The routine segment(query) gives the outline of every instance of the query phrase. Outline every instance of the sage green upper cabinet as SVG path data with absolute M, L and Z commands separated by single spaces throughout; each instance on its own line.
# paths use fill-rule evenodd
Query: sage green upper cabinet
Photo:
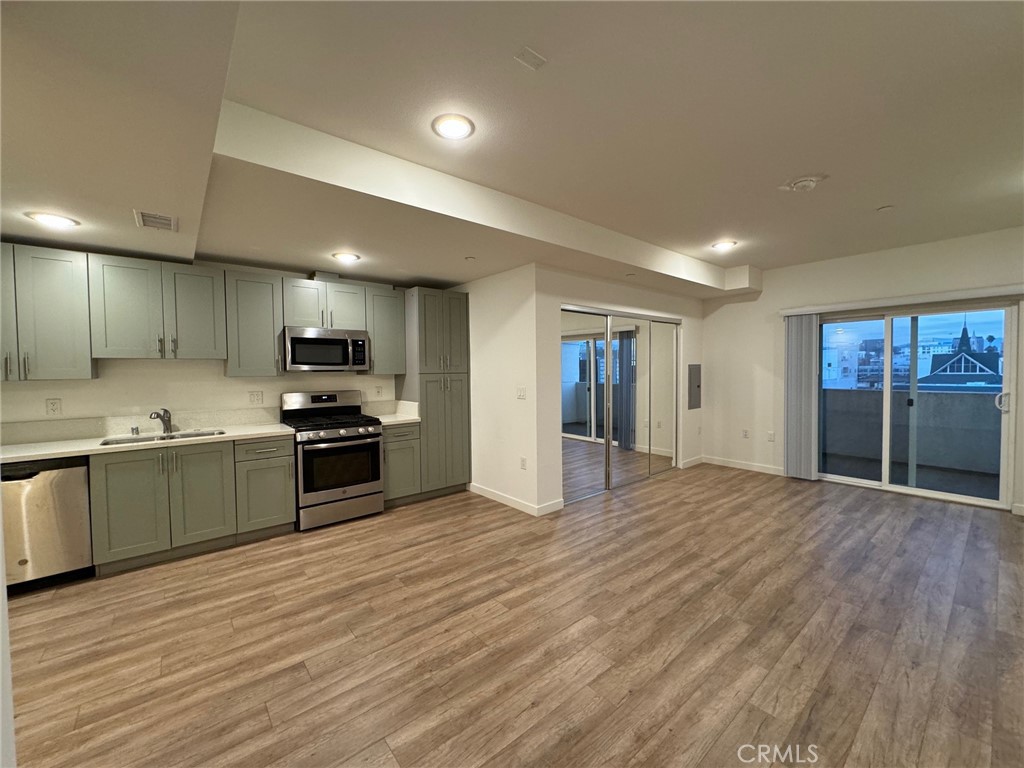
M 284 323 L 282 296 L 282 277 L 271 274 L 252 272 L 230 271 L 225 274 L 227 311 L 227 342 L 228 352 L 227 375 L 244 377 L 275 376 L 281 372 L 280 357 L 282 353 L 281 335 Z
M 303 327 L 327 327 L 327 282 L 285 277 L 283 281 L 284 301 L 284 325 Z
M 366 291 L 365 311 L 366 315 L 366 328 L 370 338 L 371 374 L 406 374 L 406 359 L 405 291 L 385 286 L 367 286 Z
M 89 292 L 93 358 L 162 358 L 167 350 L 164 333 L 161 262 L 117 256 L 88 254 Z
M 417 301 L 418 327 L 419 369 L 421 373 L 441 373 L 444 369 L 444 348 L 443 292 L 435 289 L 415 288 L 409 293 L 414 293 Z
M 92 378 L 94 370 L 90 354 L 89 323 L 89 291 L 86 253 L 28 246 L 14 245 L 14 277 L 16 304 L 18 353 L 20 357 L 22 378 L 32 380 Z
M 164 263 L 162 270 L 164 336 L 167 342 L 166 356 L 181 359 L 227 359 L 224 270 L 206 267 Z
M 366 289 L 362 286 L 343 283 L 326 282 L 328 321 L 326 326 L 333 329 L 354 330 L 367 330 L 366 305 Z
M 166 550 L 171 547 L 167 450 L 163 449 L 131 451 L 93 455 L 89 461 L 91 522 L 94 563 L 101 564 Z
M 18 352 L 17 326 L 14 269 L 14 250 L 11 244 L 0 244 L 0 374 L 5 381 L 14 381 L 22 379 L 20 358 Z
M 236 532 L 235 482 L 234 471 L 234 447 L 230 441 L 169 448 L 169 484 L 171 545 L 175 547 L 230 535 Z
M 408 291 L 407 309 L 415 308 L 417 319 L 416 325 L 419 368 L 419 373 L 468 372 L 468 295 L 460 292 L 417 287 Z
M 452 373 L 468 373 L 469 346 L 468 319 L 468 294 L 456 291 L 443 291 L 443 337 L 445 360 L 444 371 Z

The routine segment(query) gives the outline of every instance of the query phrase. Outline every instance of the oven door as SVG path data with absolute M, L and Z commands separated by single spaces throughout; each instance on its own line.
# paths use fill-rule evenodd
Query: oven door
M 307 444 L 300 444 L 298 450 L 299 507 L 303 507 L 360 496 L 383 491 L 381 471 L 382 457 L 382 445 L 379 437 L 365 439 Z
M 349 338 L 342 333 L 330 329 L 287 327 L 285 331 L 285 370 L 296 371 L 343 371 L 352 370 L 351 344 Z

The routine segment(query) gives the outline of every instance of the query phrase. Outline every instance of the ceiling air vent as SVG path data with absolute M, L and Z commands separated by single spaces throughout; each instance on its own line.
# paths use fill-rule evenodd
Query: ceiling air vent
M 533 71 L 537 71 L 547 63 L 547 59 L 536 51 L 528 47 L 525 47 L 513 58 L 517 61 Z
M 137 226 L 141 228 L 149 228 L 167 231 L 177 231 L 178 227 L 177 217 L 141 211 L 134 208 L 134 214 Z

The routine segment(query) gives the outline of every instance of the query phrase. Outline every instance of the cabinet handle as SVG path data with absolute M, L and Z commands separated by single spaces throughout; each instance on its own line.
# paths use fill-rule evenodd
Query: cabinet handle
M 27 353 L 23 355 L 23 367 L 25 378 L 28 379 L 30 370 L 29 365 L 29 356 Z
M 275 374 L 279 374 L 281 371 L 280 356 L 278 355 L 279 356 L 275 356 Z
M 289 462 L 288 467 L 289 479 L 294 479 L 294 461 L 290 461 L 292 462 Z
M 385 466 L 387 463 L 387 450 L 383 448 L 382 454 L 383 452 L 383 459 Z
M 333 310 L 331 310 L 329 314 L 330 324 L 329 322 L 329 327 L 333 328 L 334 327 L 333 322 Z
M 446 370 L 450 370 L 451 367 L 450 362 L 450 355 L 446 355 L 446 361 L 445 366 Z
M 324 310 L 321 310 L 321 326 L 325 328 L 325 314 Z
M 10 352 L 4 354 L 4 379 L 9 381 L 11 372 L 10 357 Z
M 253 451 L 254 454 L 260 454 L 276 452 L 280 449 L 277 448 L 271 448 L 267 449 L 262 449 Z
M 173 473 L 177 472 L 177 455 L 176 451 L 171 451 L 171 472 Z
M 445 376 L 445 387 L 446 391 L 450 391 L 450 377 Z
M 178 348 L 178 344 L 176 336 L 171 336 L 171 343 L 172 353 L 175 358 L 177 358 Z
M 158 455 L 158 470 L 159 474 L 164 475 L 164 452 L 159 452 Z
M 165 348 L 164 339 L 162 336 L 158 336 L 158 353 L 161 358 L 165 357 Z

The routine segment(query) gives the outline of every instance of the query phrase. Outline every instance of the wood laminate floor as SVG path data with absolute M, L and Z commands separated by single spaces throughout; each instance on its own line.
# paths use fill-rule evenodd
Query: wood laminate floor
M 568 502 L 604 491 L 605 444 L 562 437 L 563 498 Z M 625 450 L 613 445 L 611 451 L 613 485 L 620 485 L 646 478 L 652 473 L 656 474 L 672 468 L 671 457 L 631 450 Z
M 736 751 L 745 744 L 790 747 L 789 764 L 814 745 L 818 766 L 1019 766 L 1024 749 L 1024 522 L 1005 513 L 831 484 L 813 483 L 704 465 L 598 496 L 537 519 L 466 492 L 341 525 L 12 599 L 10 609 L 19 763 L 30 766 L 430 766 L 465 768 L 480 766 L 743 766 Z

